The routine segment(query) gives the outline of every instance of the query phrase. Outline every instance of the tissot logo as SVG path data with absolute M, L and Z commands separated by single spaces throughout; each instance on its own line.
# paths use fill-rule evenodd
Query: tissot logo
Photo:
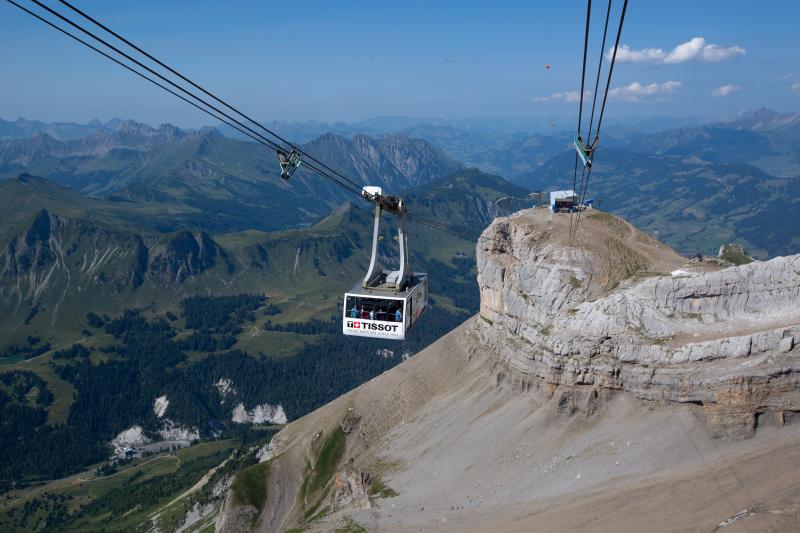
M 399 324 L 391 324 L 375 323 L 367 322 L 351 321 L 347 321 L 347 326 L 348 328 L 390 332 L 397 332 Z

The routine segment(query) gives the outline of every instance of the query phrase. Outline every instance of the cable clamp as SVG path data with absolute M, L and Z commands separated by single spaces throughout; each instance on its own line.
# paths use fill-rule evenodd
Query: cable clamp
M 283 179 L 288 181 L 288 180 L 294 173 L 301 163 L 302 156 L 302 152 L 293 146 L 290 153 L 288 153 L 284 150 L 280 148 L 276 150 L 281 170 L 280 174 Z

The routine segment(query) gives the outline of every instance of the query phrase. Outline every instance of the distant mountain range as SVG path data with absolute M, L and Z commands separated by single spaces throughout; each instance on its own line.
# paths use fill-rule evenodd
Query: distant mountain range
M 797 148 L 800 137 L 800 113 L 783 114 L 762 108 L 753 112 L 744 114 L 730 121 L 667 131 L 639 137 L 625 147 L 631 150 L 647 154 L 685 157 L 715 163 L 738 163 L 752 165 L 772 175 L 783 177 L 800 176 L 800 152 Z
M 186 131 L 166 124 L 156 128 L 131 121 L 112 121 L 79 139 L 59 140 L 41 132 L 26 138 L 0 141 L 0 177 L 12 177 L 22 173 L 40 175 L 89 196 L 106 199 L 119 206 L 116 217 L 145 217 L 150 228 L 161 231 L 202 230 L 210 233 L 251 229 L 269 231 L 313 224 L 348 198 L 346 192 L 315 176 L 300 171 L 288 184 L 278 178 L 274 154 L 258 145 L 228 137 L 215 130 Z M 687 253 L 713 253 L 720 244 L 737 239 L 759 257 L 798 251 L 798 244 L 773 215 L 777 205 L 794 205 L 795 181 L 800 174 L 800 113 L 786 114 L 760 108 L 728 120 L 652 132 L 656 125 L 647 123 L 641 129 L 611 125 L 601 139 L 588 196 L 602 200 L 601 207 L 618 212 L 643 229 L 659 233 L 670 244 Z M 463 169 L 465 164 L 501 176 L 532 191 L 571 188 L 574 162 L 570 133 L 557 131 L 533 134 L 511 133 L 499 125 L 479 127 L 476 121 L 432 121 L 388 117 L 355 124 L 279 123 L 300 136 L 322 133 L 327 125 L 346 134 L 323 133 L 304 143 L 304 148 L 359 183 L 379 185 L 392 192 L 401 192 Z M 376 138 L 357 132 L 358 128 L 383 133 Z M 407 135 L 384 133 L 392 129 L 405 131 Z
M 86 124 L 82 124 L 67 122 L 58 122 L 48 123 L 20 118 L 15 121 L 8 121 L 0 119 L 0 140 L 27 138 L 39 133 L 44 133 L 58 140 L 77 140 L 100 130 L 111 131 L 117 128 L 122 121 L 121 119 L 112 119 L 104 123 L 96 119 Z
M 348 192 L 302 169 L 288 183 L 281 179 L 275 154 L 261 145 L 229 138 L 212 129 L 185 131 L 168 124 L 155 128 L 131 121 L 122 121 L 113 131 L 98 130 L 78 140 L 60 141 L 40 132 L 29 138 L 0 141 L 0 177 L 9 178 L 23 173 L 45 176 L 52 181 L 89 196 L 136 204 L 136 208 L 146 208 L 153 214 L 150 223 L 164 229 L 186 228 L 213 231 L 234 231 L 244 229 L 275 230 L 313 223 L 343 201 L 353 199 Z M 363 135 L 348 138 L 327 134 L 303 146 L 321 160 L 345 173 L 357 183 L 381 186 L 390 191 L 399 192 L 432 179 L 452 174 L 464 166 L 423 141 L 396 136 L 373 139 Z

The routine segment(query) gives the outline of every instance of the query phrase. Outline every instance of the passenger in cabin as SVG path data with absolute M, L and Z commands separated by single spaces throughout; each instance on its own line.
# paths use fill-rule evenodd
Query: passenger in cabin
M 386 312 L 383 308 L 379 308 L 378 313 L 377 311 L 376 319 L 380 321 L 386 321 Z
M 359 312 L 356 305 L 354 304 L 352 310 L 351 308 L 350 314 L 351 318 L 358 318 L 359 314 Z
M 373 308 L 369 313 L 369 318 L 370 320 L 374 320 L 375 318 L 375 312 Z
M 402 322 L 402 314 L 400 308 L 398 308 L 395 313 L 395 321 L 398 322 Z
M 370 316 L 369 315 L 365 308 L 362 306 L 360 318 L 365 319 L 366 319 Z

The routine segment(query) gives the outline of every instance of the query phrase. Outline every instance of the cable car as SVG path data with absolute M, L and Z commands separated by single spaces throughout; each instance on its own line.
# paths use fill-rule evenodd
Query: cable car
M 411 272 L 409 265 L 407 234 L 405 229 L 404 204 L 399 197 L 383 195 L 380 187 L 367 187 L 362 188 L 362 196 L 376 204 L 374 228 L 370 263 L 366 276 L 344 295 L 343 304 L 343 331 L 344 335 L 378 338 L 393 340 L 404 340 L 405 336 L 417 322 L 428 306 L 428 277 L 426 273 Z M 398 216 L 398 239 L 400 264 L 398 270 L 385 270 L 380 264 L 378 249 L 382 211 L 387 211 Z

